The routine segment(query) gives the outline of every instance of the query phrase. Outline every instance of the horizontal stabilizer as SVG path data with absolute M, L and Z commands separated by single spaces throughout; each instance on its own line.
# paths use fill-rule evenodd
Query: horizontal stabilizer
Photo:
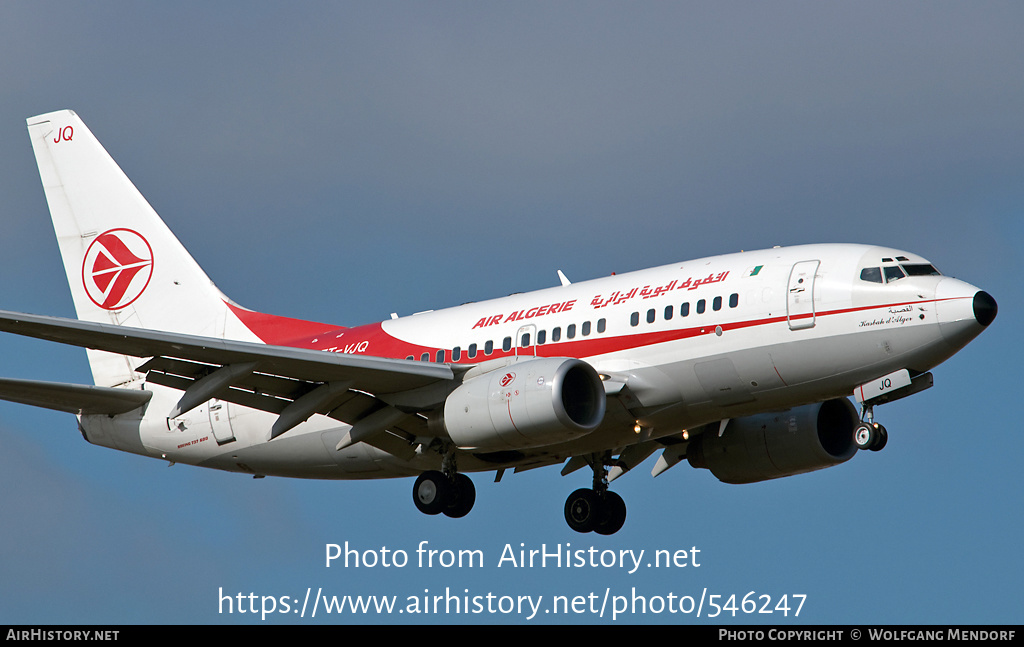
M 149 391 L 120 389 L 105 387 L 9 378 L 0 378 L 0 399 L 69 413 L 85 415 L 115 415 L 125 413 L 145 405 L 153 394 Z

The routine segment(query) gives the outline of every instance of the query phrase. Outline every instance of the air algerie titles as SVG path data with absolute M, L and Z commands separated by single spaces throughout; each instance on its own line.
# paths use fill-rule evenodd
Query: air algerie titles
M 667 284 L 658 286 L 646 285 L 642 287 L 637 286 L 625 291 L 619 289 L 606 297 L 602 294 L 596 295 L 590 303 L 596 309 L 611 305 L 618 305 L 639 296 L 643 299 L 655 298 L 671 290 L 693 290 L 701 286 L 723 281 L 729 276 L 729 271 L 724 271 L 717 274 L 711 273 L 705 278 L 695 278 L 691 276 L 682 281 L 675 279 Z M 487 327 L 498 324 L 525 320 L 550 314 L 570 311 L 578 300 L 574 299 L 566 301 L 515 311 L 507 315 L 500 313 L 481 318 L 474 324 L 473 329 Z M 759 266 L 751 272 L 751 276 L 756 275 L 763 266 Z
M 498 314 L 482 318 L 474 324 L 473 329 L 491 326 L 497 324 L 524 320 L 549 314 L 554 314 L 571 310 L 576 303 L 576 299 L 568 301 L 515 311 L 508 315 Z

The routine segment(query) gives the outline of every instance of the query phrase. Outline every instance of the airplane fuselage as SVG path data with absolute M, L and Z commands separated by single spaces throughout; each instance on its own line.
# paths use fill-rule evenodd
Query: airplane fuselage
M 475 505 L 475 487 L 465 472 L 519 470 L 564 462 L 563 475 L 589 465 L 593 486 L 570 493 L 563 509 L 574 531 L 614 534 L 626 520 L 626 504 L 608 483 L 660 450 L 653 476 L 684 460 L 728 483 L 749 483 L 823 469 L 885 446 L 889 432 L 873 418 L 873 407 L 923 391 L 934 383 L 929 371 L 977 336 L 997 315 L 993 297 L 964 282 L 942 276 L 928 261 L 911 253 L 868 245 L 820 244 L 714 256 L 576 283 L 561 276 L 557 287 L 349 328 L 270 315 L 241 308 L 221 293 L 75 113 L 64 109 L 26 120 L 78 319 L 0 312 L 0 330 L 87 348 L 93 386 L 0 378 L 0 398 L 78 414 L 83 435 L 92 443 L 169 461 L 261 476 L 344 479 L 414 476 L 413 502 L 422 513 L 462 517 Z
M 922 374 L 948 358 L 983 329 L 975 314 L 976 287 L 936 274 L 884 278 L 885 267 L 931 267 L 923 258 L 900 250 L 860 245 L 810 245 L 715 256 L 439 310 L 311 336 L 299 330 L 263 330 L 244 310 L 234 310 L 262 341 L 334 352 L 449 363 L 468 370 L 494 370 L 536 357 L 583 358 L 613 385 L 627 385 L 622 408 L 608 415 L 635 419 L 636 425 L 608 424 L 577 440 L 533 450 L 528 455 L 463 452 L 458 461 L 462 472 L 557 463 L 569 456 L 637 443 L 641 427 L 644 439 L 668 436 L 709 423 L 851 395 L 855 386 L 902 368 Z M 437 466 L 438 456 L 425 454 L 407 462 L 364 444 L 333 450 L 348 426 L 318 415 L 283 437 L 268 441 L 275 415 L 216 400 L 179 419 L 84 417 L 82 423 L 89 441 L 177 462 L 264 475 L 346 479 L 412 475 Z M 181 393 L 149 384 L 155 395 L 149 409 L 170 408 Z M 862 279 L 862 272 L 877 268 L 883 282 Z

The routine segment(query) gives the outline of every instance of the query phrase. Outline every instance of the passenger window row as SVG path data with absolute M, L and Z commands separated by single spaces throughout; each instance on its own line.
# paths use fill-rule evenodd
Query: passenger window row
M 564 331 L 564 339 L 569 340 L 574 339 L 578 336 L 585 337 L 591 336 L 595 327 L 597 334 L 605 333 L 606 329 L 606 318 L 600 318 L 594 327 L 591 321 L 585 321 L 577 327 L 577 324 L 569 324 Z M 468 359 L 476 359 L 480 350 L 478 344 L 474 343 L 465 348 L 465 354 Z M 463 358 L 463 348 L 458 346 L 450 350 L 449 361 L 458 362 Z M 561 341 L 563 337 L 563 331 L 561 327 L 556 327 L 551 330 L 550 344 Z M 484 343 L 482 351 L 485 357 L 494 354 L 495 341 L 489 340 Z M 542 345 L 548 343 L 547 336 L 547 330 L 538 330 L 536 337 L 536 345 Z M 510 335 L 502 340 L 501 349 L 504 353 L 512 350 L 513 339 Z M 527 332 L 520 337 L 520 348 L 526 348 L 531 346 L 531 334 Z M 443 348 L 434 352 L 434 361 L 438 363 L 444 363 L 446 352 Z M 431 361 L 431 352 L 421 353 L 420 361 L 427 362 Z M 416 359 L 412 354 L 405 358 L 411 360 Z
M 571 324 L 565 327 L 564 336 L 565 340 L 572 340 L 578 336 L 587 337 L 592 334 L 592 321 L 586 321 L 579 325 Z M 561 327 L 556 327 L 550 330 L 550 343 L 548 339 L 548 331 L 544 329 L 538 331 L 536 337 L 536 345 L 561 342 L 563 338 L 563 331 Z M 480 351 L 478 344 L 474 343 L 465 348 L 466 359 L 476 359 Z M 458 362 L 463 358 L 463 347 L 457 346 L 450 351 L 449 361 Z M 663 308 L 663 319 L 670 322 L 676 315 L 675 305 L 668 305 Z M 690 316 L 692 306 L 688 301 L 679 306 L 678 317 L 683 318 Z M 705 313 L 708 305 L 706 299 L 700 299 L 694 305 L 694 312 L 698 315 Z M 495 345 L 494 340 L 487 340 L 482 347 L 484 357 L 494 354 Z M 724 301 L 722 296 L 716 296 L 711 301 L 711 311 L 719 311 L 723 309 Z M 506 353 L 512 351 L 513 339 L 510 335 L 502 339 L 501 350 Z M 531 334 L 527 332 L 522 334 L 518 344 L 520 348 L 531 347 Z M 434 352 L 433 362 L 444 363 L 447 353 L 443 348 Z M 657 318 L 657 309 L 651 308 L 645 312 L 646 323 L 654 323 Z M 728 298 L 728 308 L 737 308 L 739 303 L 739 293 L 732 293 Z M 600 334 L 606 332 L 606 319 L 602 318 L 596 321 L 596 333 Z M 634 328 L 640 324 L 640 311 L 631 313 L 630 323 Z M 431 362 L 431 352 L 423 352 L 420 357 L 420 361 Z M 411 360 L 416 358 L 410 354 L 406 359 Z
M 676 314 L 674 305 L 666 305 L 663 311 L 663 320 L 668 321 L 672 320 Z M 708 308 L 706 299 L 700 299 L 695 304 L 694 310 L 697 315 L 704 314 Z M 684 302 L 679 306 L 678 313 L 679 318 L 689 317 L 691 311 L 689 302 Z M 655 323 L 657 317 L 657 308 L 652 308 L 647 310 L 644 317 L 647 324 Z M 712 299 L 711 305 L 712 311 L 720 311 L 723 307 L 723 297 L 717 296 Z M 729 296 L 728 308 L 738 308 L 739 298 L 738 293 L 734 293 Z M 631 314 L 630 323 L 633 328 L 640 324 L 641 312 L 636 311 Z

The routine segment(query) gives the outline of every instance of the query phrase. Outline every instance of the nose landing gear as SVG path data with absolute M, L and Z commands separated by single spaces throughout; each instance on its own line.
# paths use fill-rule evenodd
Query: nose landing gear
M 873 421 L 873 407 L 907 397 L 930 388 L 933 384 L 933 375 L 929 372 L 922 373 L 906 369 L 901 369 L 854 388 L 854 397 L 861 405 L 861 421 L 854 429 L 853 439 L 858 449 L 878 451 L 885 447 L 888 436 L 885 427 Z
M 863 404 L 861 414 L 861 423 L 857 425 L 854 431 L 854 441 L 857 447 L 862 450 L 880 451 L 886 445 L 888 436 L 885 427 L 878 423 L 873 421 L 873 405 Z

